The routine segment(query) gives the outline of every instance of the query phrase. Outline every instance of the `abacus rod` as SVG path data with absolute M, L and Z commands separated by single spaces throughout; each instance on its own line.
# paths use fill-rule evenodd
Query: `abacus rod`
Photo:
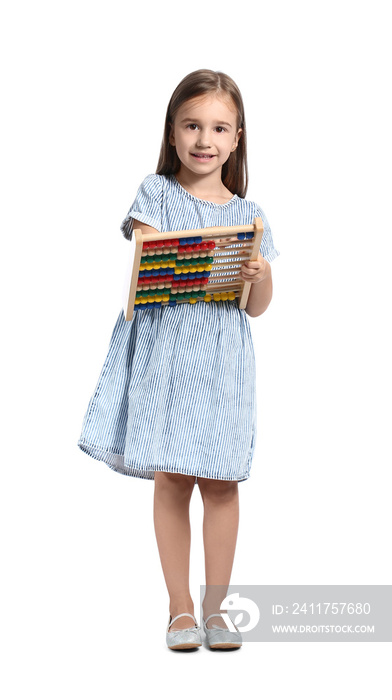
M 197 237 L 207 238 L 224 236 L 233 237 L 237 234 L 250 232 L 254 233 L 254 224 L 229 227 L 209 227 L 202 229 L 198 229 L 184 230 L 168 232 L 143 234 L 142 242 L 155 241 L 161 241 L 170 240 L 178 238 Z

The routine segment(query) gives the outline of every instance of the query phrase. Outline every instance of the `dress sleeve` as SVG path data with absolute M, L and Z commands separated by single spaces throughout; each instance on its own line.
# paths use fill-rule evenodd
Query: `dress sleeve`
M 135 219 L 153 227 L 160 231 L 162 224 L 162 205 L 163 193 L 162 180 L 160 176 L 156 174 L 151 174 L 144 179 L 137 192 L 136 197 L 127 215 L 123 221 L 120 228 L 125 238 L 131 241 L 133 230 L 133 220 Z
M 272 235 L 271 229 L 266 216 L 263 210 L 257 204 L 256 216 L 260 216 L 262 219 L 264 227 L 264 230 L 259 253 L 260 252 L 263 258 L 270 262 L 280 255 L 280 252 L 275 248 Z

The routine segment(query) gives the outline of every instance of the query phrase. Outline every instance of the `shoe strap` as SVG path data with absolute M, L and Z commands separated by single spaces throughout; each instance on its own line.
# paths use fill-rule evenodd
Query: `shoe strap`
M 205 621 L 203 617 L 205 627 L 208 629 L 206 626 L 208 621 L 213 617 L 220 616 L 218 617 L 222 617 L 222 619 L 224 619 L 222 614 L 220 613 L 216 613 L 208 616 L 206 620 L 205 618 Z M 237 631 L 238 632 L 239 632 L 238 628 L 232 621 L 232 623 Z
M 207 623 L 210 619 L 210 618 L 218 616 L 223 618 L 221 619 L 224 619 L 222 614 L 220 613 L 215 613 L 210 615 L 204 620 L 205 625 L 207 625 Z
M 195 617 L 191 614 L 187 613 L 183 613 L 178 615 L 174 618 L 172 620 L 170 615 L 169 620 L 168 629 L 169 631 L 169 627 L 179 618 L 183 616 L 187 616 L 192 617 L 192 618 L 194 621 L 196 626 L 197 626 L 197 622 Z

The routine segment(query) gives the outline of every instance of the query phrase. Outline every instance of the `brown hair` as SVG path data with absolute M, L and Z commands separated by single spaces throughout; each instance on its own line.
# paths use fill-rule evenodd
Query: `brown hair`
M 179 171 L 181 164 L 174 146 L 169 143 L 169 138 L 171 127 L 174 122 L 177 112 L 183 103 L 193 98 L 208 94 L 214 93 L 218 96 L 231 98 L 237 111 L 237 131 L 240 127 L 242 131 L 236 150 L 232 152 L 222 168 L 222 182 L 231 192 L 241 197 L 245 197 L 248 185 L 247 146 L 246 139 L 246 129 L 244 109 L 241 93 L 235 82 L 225 73 L 204 69 L 195 71 L 187 75 L 179 84 L 174 91 L 168 105 L 165 122 L 164 133 L 156 173 L 162 175 L 172 175 Z

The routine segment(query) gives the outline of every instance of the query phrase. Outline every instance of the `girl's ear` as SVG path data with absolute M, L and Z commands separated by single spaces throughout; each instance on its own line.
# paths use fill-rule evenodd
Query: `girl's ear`
M 240 128 L 237 133 L 236 137 L 235 142 L 232 147 L 232 152 L 235 151 L 238 145 L 238 143 L 242 134 L 242 129 Z
M 174 132 L 173 125 L 170 123 L 169 141 L 170 145 L 175 146 Z

